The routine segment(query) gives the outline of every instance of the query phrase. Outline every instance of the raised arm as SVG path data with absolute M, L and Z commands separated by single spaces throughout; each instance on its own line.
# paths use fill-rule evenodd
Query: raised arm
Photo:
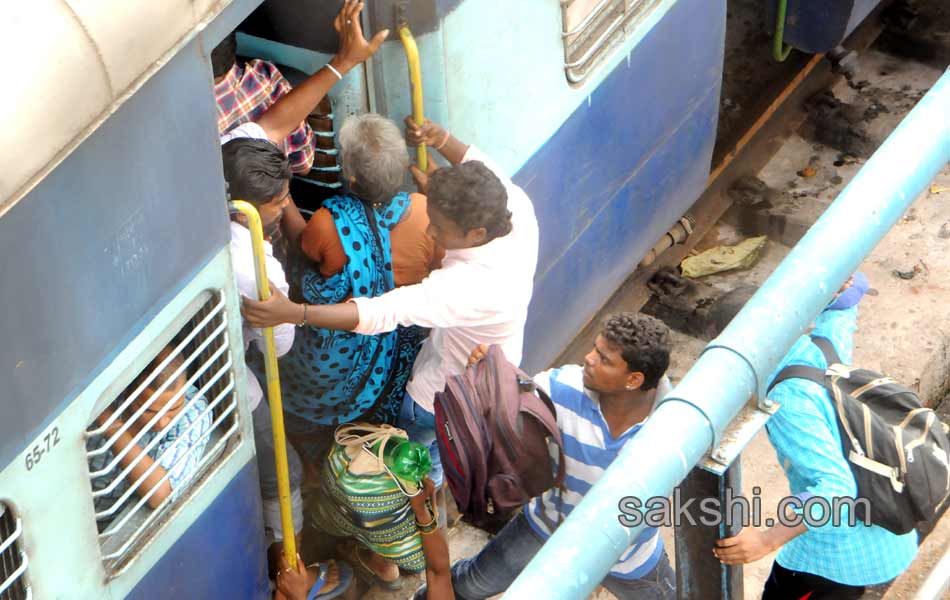
M 340 38 L 340 48 L 327 67 L 321 69 L 280 99 L 260 116 L 257 122 L 264 130 L 271 141 L 279 143 L 301 123 L 319 103 L 338 80 L 337 73 L 341 76 L 363 62 L 375 53 L 389 34 L 388 29 L 379 32 L 368 42 L 364 37 L 360 21 L 360 15 L 364 5 L 360 0 L 346 0 L 340 12 L 334 20 L 334 26 Z

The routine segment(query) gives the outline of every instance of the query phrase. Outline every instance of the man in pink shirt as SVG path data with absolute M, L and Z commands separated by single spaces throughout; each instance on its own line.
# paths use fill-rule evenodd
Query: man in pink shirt
M 463 372 L 472 349 L 481 344 L 499 344 L 510 362 L 518 365 L 522 359 L 523 331 L 532 292 L 538 252 L 538 225 L 530 199 L 490 159 L 473 146 L 462 143 L 440 126 L 427 121 L 421 128 L 407 118 L 407 136 L 411 144 L 425 143 L 439 151 L 453 166 L 424 173 L 412 168 L 419 190 L 428 196 L 429 235 L 446 250 L 442 266 L 418 284 L 401 287 L 375 298 L 357 298 L 337 305 L 304 305 L 291 302 L 277 290 L 266 303 L 243 298 L 243 315 L 257 327 L 289 322 L 367 334 L 389 332 L 399 326 L 418 325 L 432 329 L 415 362 L 399 422 L 415 440 L 429 444 L 433 454 L 433 481 L 440 486 L 442 476 L 435 439 L 433 409 L 434 394 L 444 388 L 447 377 Z

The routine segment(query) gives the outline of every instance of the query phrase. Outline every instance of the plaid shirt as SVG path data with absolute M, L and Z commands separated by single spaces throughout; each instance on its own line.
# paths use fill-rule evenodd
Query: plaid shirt
M 215 94 L 217 106 L 219 135 L 222 135 L 241 124 L 257 119 L 280 98 L 292 90 L 291 86 L 273 63 L 261 60 L 252 60 L 243 68 L 236 62 L 224 79 L 215 85 Z M 309 125 L 305 121 L 282 142 L 281 147 L 289 157 L 291 169 L 295 173 L 307 173 L 311 169 L 314 159 L 314 135 Z

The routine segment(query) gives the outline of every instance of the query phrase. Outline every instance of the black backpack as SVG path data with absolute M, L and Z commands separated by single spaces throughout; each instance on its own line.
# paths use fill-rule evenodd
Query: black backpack
M 827 339 L 812 335 L 812 340 L 822 352 L 829 366 L 826 371 L 814 367 L 795 365 L 784 368 L 770 385 L 770 390 L 783 381 L 794 378 L 806 379 L 822 385 L 828 392 L 835 407 L 843 451 L 856 481 L 859 498 L 866 498 L 871 509 L 865 511 L 865 502 L 854 505 L 858 522 L 869 522 L 897 534 L 904 534 L 914 529 L 919 522 L 933 520 L 950 496 L 950 442 L 946 429 L 932 409 L 924 408 L 915 393 L 890 378 L 874 372 L 842 365 L 834 347 Z

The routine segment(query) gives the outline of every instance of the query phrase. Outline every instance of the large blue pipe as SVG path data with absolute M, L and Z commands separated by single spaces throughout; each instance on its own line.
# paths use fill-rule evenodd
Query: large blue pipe
M 833 295 L 950 159 L 950 74 L 949 70 L 902 122 L 719 337 L 710 344 L 691 369 L 633 439 L 507 591 L 505 599 L 580 599 L 588 596 L 643 527 L 626 528 L 618 520 L 618 503 L 624 496 L 667 497 L 712 446 L 753 393 L 762 394 L 767 379 L 789 348 L 831 299 Z

